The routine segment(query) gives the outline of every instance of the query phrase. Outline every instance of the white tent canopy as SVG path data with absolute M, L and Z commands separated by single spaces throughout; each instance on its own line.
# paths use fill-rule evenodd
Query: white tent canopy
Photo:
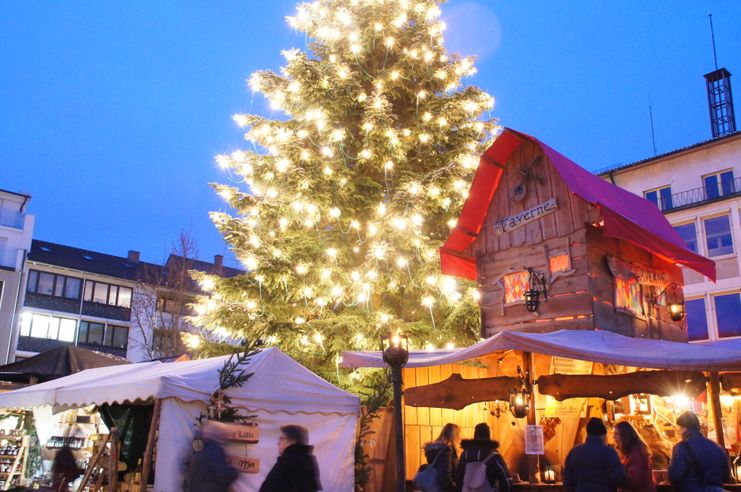
M 543 334 L 508 331 L 499 333 L 474 345 L 462 349 L 427 351 L 411 351 L 406 368 L 420 367 L 450 364 L 478 358 L 506 350 L 515 350 L 588 361 L 657 369 L 720 371 L 732 371 L 741 370 L 741 340 L 728 340 L 695 344 L 629 337 L 605 331 L 573 330 L 561 330 L 556 332 Z M 368 367 L 384 367 L 381 352 L 343 352 L 343 366 L 351 368 Z
M 353 488 L 353 449 L 360 398 L 343 391 L 317 376 L 274 347 L 251 357 L 245 368 L 252 375 L 245 385 L 228 391 L 233 403 L 256 415 L 261 434 L 259 443 L 249 446 L 248 457 L 260 459 L 260 471 L 256 474 L 241 474 L 235 490 L 244 491 L 257 489 L 276 460 L 279 426 L 287 424 L 299 424 L 308 428 L 319 464 L 324 491 L 350 492 Z M 210 396 L 219 386 L 219 369 L 223 368 L 226 357 L 208 359 L 170 363 L 151 362 L 89 369 L 66 377 L 14 391 L 0 394 L 0 407 L 34 407 L 44 405 L 71 407 L 109 403 L 135 403 L 162 399 L 155 490 L 159 492 L 181 491 L 183 465 L 193 437 L 195 419 L 204 411 Z

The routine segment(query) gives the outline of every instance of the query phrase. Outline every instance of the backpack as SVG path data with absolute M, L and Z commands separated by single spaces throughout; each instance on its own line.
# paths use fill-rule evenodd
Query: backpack
M 413 479 L 414 485 L 423 492 L 440 492 L 440 488 L 438 480 L 438 473 L 434 466 L 443 449 L 440 449 L 431 463 L 422 466 Z
M 487 462 L 497 454 L 493 452 L 481 462 L 481 460 L 467 463 L 466 465 L 461 492 L 495 492 L 496 489 L 488 482 L 487 471 Z M 477 458 L 480 458 L 480 452 L 479 450 Z

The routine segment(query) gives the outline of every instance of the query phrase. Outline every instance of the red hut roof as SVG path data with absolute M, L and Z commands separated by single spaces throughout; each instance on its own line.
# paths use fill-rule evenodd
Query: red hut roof
M 549 159 L 571 193 L 599 208 L 604 222 L 604 232 L 606 236 L 626 241 L 666 260 L 692 269 L 715 281 L 716 273 L 715 262 L 689 250 L 682 239 L 654 204 L 645 199 L 605 181 L 594 175 L 535 138 L 507 128 L 482 155 L 469 194 L 455 228 L 444 245 L 440 249 L 442 273 L 476 280 L 476 267 L 474 258 L 466 255 L 466 250 L 475 240 L 481 230 L 492 200 L 501 178 L 505 164 L 522 142 L 529 140 L 538 145 Z

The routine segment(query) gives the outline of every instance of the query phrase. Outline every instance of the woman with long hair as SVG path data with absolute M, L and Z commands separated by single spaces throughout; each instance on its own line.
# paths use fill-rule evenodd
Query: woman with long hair
M 656 492 L 656 488 L 651 471 L 650 458 L 650 454 L 648 446 L 635 429 L 629 422 L 623 421 L 615 425 L 614 432 L 614 439 L 618 450 L 620 454 L 621 461 L 626 471 L 627 479 L 625 487 L 621 488 L 619 492 Z
M 458 458 L 456 446 L 460 440 L 460 427 L 453 423 L 447 423 L 443 427 L 437 439 L 434 441 L 425 445 L 424 450 L 428 465 L 434 468 L 437 472 L 437 480 L 440 492 L 455 492 L 457 488 L 454 477 L 455 471 L 458 464 Z

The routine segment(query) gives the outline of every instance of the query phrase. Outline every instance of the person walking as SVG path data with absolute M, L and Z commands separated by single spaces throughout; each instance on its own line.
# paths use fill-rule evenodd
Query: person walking
M 471 475 L 476 473 L 474 467 L 468 467 L 470 472 L 466 473 L 467 465 L 474 463 L 484 463 L 487 481 L 493 490 L 500 492 L 510 492 L 512 488 L 512 480 L 510 472 L 501 454 L 497 451 L 499 444 L 496 440 L 492 440 L 490 428 L 486 423 L 480 423 L 475 426 L 473 439 L 467 440 L 462 440 L 461 445 L 462 450 L 455 477 L 458 491 L 465 490 L 465 485 L 472 479 Z
M 650 461 L 650 453 L 647 445 L 635 429 L 629 422 L 624 421 L 618 423 L 615 427 L 613 437 L 620 455 L 621 461 L 626 473 L 627 478 L 624 486 L 618 489 L 621 492 L 656 492 L 656 488 L 652 475 Z
M 563 480 L 566 490 L 572 492 L 616 492 L 617 487 L 625 485 L 626 473 L 615 450 L 605 444 L 605 438 L 607 431 L 605 425 L 601 419 L 594 417 L 589 419 L 586 427 L 587 437 L 584 443 L 573 448 L 567 455 L 563 475 Z
M 728 457 L 725 450 L 712 441 L 701 435 L 699 419 L 692 411 L 685 411 L 676 420 L 683 439 L 673 447 L 672 456 L 669 467 L 669 478 L 677 492 L 706 492 L 723 491 L 722 484 L 732 482 Z
M 447 423 L 443 427 L 437 439 L 424 447 L 425 456 L 429 467 L 433 467 L 437 475 L 437 483 L 438 487 L 437 492 L 456 492 L 457 486 L 454 476 L 458 461 L 456 446 L 460 440 L 460 427 L 453 423 Z
M 312 453 L 313 447 L 308 444 L 308 431 L 304 427 L 296 425 L 285 425 L 280 428 L 281 433 L 278 442 L 279 457 L 260 488 L 258 492 L 313 492 L 322 490 L 319 475 L 318 465 L 316 459 Z

